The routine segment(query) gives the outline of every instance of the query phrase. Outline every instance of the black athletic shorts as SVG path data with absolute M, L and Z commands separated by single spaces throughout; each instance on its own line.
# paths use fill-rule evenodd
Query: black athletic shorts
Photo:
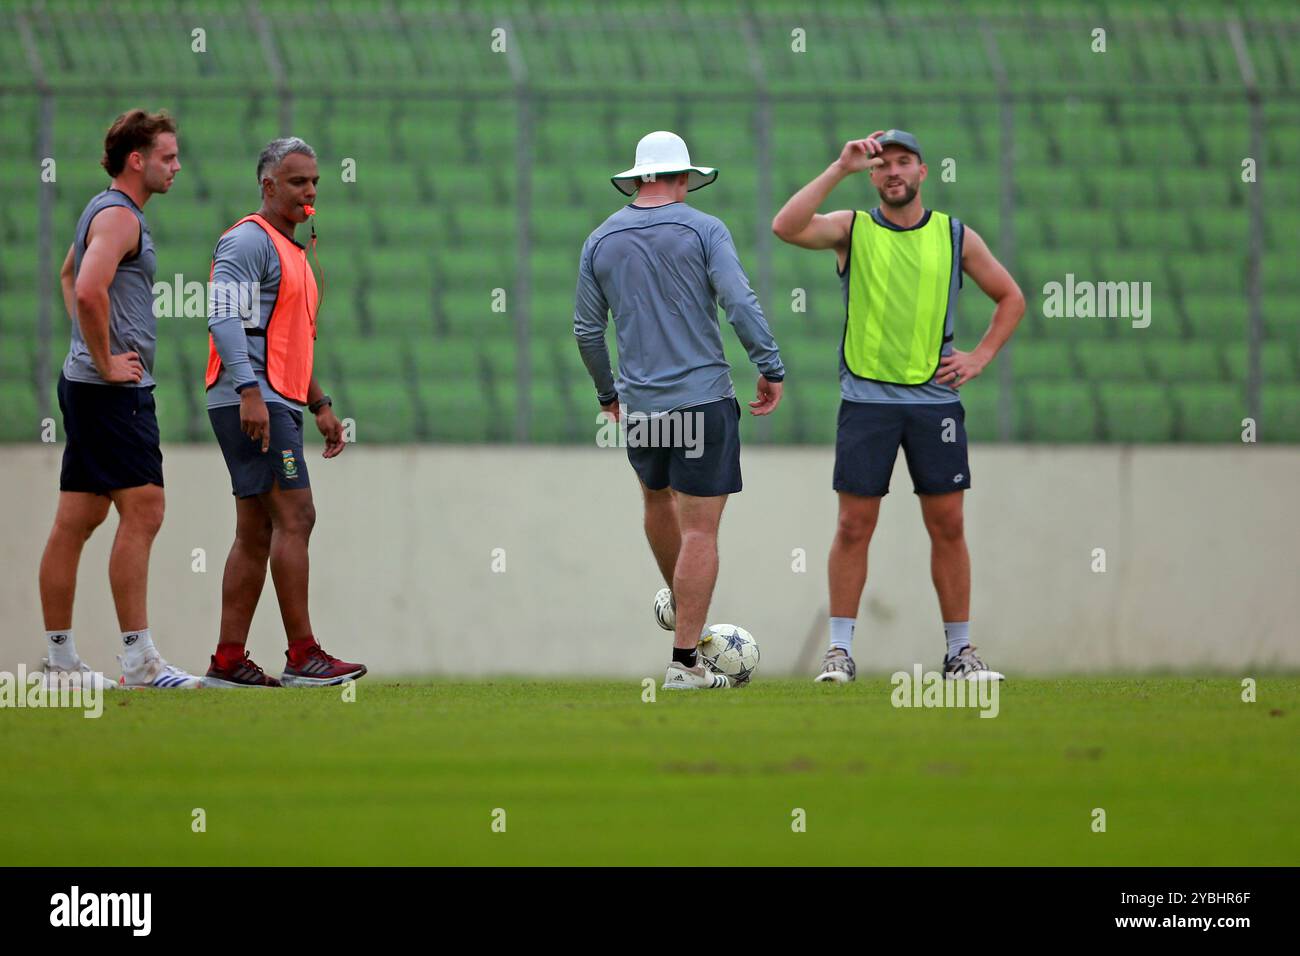
M 146 387 L 70 382 L 60 373 L 57 392 L 66 438 L 60 480 L 60 491 L 105 494 L 114 490 L 149 485 L 163 486 L 162 457 L 152 386 Z
M 899 447 L 903 449 L 916 494 L 939 494 L 971 488 L 963 405 L 958 401 L 939 403 L 871 403 L 842 400 L 839 412 L 833 484 L 834 490 L 871 497 L 887 495 Z
M 658 490 L 668 487 L 691 496 L 712 497 L 741 492 L 739 428 L 740 406 L 734 397 L 674 411 L 656 420 L 640 416 L 625 416 L 624 423 L 629 461 L 640 479 L 649 489 Z
M 267 402 L 270 424 L 270 443 L 266 453 L 262 453 L 260 441 L 251 440 L 240 428 L 240 405 L 231 405 L 207 409 L 209 418 L 224 456 L 231 477 L 233 494 L 241 499 L 270 492 L 277 482 L 282 491 L 311 487 L 303 451 L 302 412 L 277 402 Z

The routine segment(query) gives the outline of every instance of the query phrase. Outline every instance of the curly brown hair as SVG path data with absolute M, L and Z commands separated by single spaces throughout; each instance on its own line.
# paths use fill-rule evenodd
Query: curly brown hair
M 115 177 L 120 174 L 130 153 L 138 151 L 145 152 L 152 148 L 158 135 L 162 133 L 177 133 L 176 121 L 164 110 L 152 114 L 140 109 L 132 109 L 118 116 L 109 129 L 105 139 L 104 154 L 100 162 L 109 175 Z

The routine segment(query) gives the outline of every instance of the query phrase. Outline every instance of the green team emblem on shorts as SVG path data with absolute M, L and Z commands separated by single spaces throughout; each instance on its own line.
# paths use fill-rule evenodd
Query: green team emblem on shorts
M 282 452 L 283 471 L 285 479 L 295 479 L 298 473 L 294 451 L 291 449 L 287 449 Z

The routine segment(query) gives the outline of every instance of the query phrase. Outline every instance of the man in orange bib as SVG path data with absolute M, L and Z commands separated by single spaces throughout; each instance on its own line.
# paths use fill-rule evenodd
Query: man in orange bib
M 209 295 L 210 352 L 206 377 L 208 414 L 231 476 L 237 516 L 236 537 L 225 566 L 219 643 L 203 685 L 217 687 L 324 686 L 358 678 L 366 673 L 365 666 L 341 661 L 325 652 L 314 637 L 308 611 L 308 542 L 316 517 L 303 450 L 301 405 L 306 404 L 326 442 L 323 458 L 337 457 L 345 446 L 342 425 L 312 373 L 319 292 L 304 246 L 294 239 L 295 227 L 311 216 L 319 178 L 314 150 L 298 137 L 273 140 L 260 154 L 257 172 L 263 202 L 258 212 L 241 219 L 223 234 L 214 252 Z M 287 663 L 279 681 L 267 675 L 249 658 L 245 647 L 251 621 L 265 581 L 268 560 L 288 641 Z

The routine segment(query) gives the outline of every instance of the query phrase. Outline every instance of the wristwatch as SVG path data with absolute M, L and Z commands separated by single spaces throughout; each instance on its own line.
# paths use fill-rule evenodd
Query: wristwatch
M 321 409 L 327 406 L 332 406 L 332 398 L 327 394 L 316 401 L 308 405 L 309 411 L 313 414 L 318 414 Z

